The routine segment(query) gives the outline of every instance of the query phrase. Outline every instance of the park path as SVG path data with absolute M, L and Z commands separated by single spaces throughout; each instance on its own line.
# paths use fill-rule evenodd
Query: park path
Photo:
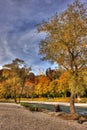
M 46 113 L 40 112 L 32 112 L 26 109 L 18 104 L 8 103 L 0 103 L 0 130 L 87 130 L 87 122 L 86 122 L 82 124 L 78 124 L 77 121 L 69 121 L 61 119 L 58 117 L 53 116 Z
M 70 103 L 62 102 L 50 102 L 38 101 L 21 101 L 23 102 L 36 103 L 45 104 L 58 105 L 70 106 Z M 75 106 L 82 107 L 83 107 L 87 108 L 87 103 L 75 103 Z

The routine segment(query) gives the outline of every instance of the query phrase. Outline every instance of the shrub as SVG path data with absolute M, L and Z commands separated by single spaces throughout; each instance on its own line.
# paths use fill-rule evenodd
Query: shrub
M 21 103 L 21 105 L 27 108 L 31 111 L 40 111 L 40 108 L 37 106 L 33 104 L 25 103 Z

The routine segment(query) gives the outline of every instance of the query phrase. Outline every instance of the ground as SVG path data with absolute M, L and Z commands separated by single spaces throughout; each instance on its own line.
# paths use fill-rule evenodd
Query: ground
M 8 103 L 0 103 L 0 130 L 87 130 L 87 122 L 82 123 L 84 124 L 80 124 L 76 121 L 78 120 L 65 120 L 61 118 L 57 115 L 56 114 L 56 117 L 54 113 L 40 112 L 32 112 L 27 109 L 23 107 L 18 104 Z

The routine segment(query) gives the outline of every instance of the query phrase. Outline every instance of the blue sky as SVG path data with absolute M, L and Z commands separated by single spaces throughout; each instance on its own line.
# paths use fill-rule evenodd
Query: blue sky
M 46 21 L 53 16 L 56 12 L 60 13 L 64 11 L 67 7 L 67 5 L 73 3 L 74 0 L 0 0 L 0 66 L 3 66 L 4 64 L 11 63 L 15 58 L 19 58 L 23 60 L 30 66 L 32 66 L 33 71 L 36 75 L 37 74 L 39 69 L 43 70 L 44 68 L 44 71 L 49 67 L 53 68 L 58 65 L 54 64 L 52 66 L 49 62 L 40 60 L 41 56 L 39 54 L 38 56 L 39 47 L 39 43 L 42 38 L 45 37 L 43 33 L 38 34 L 37 29 L 37 24 L 43 22 L 41 21 Z M 83 0 L 81 1 L 87 4 L 87 0 Z

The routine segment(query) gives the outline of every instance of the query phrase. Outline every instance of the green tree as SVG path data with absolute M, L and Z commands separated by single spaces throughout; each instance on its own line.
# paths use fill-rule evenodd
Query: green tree
M 87 11 L 84 5 L 77 0 L 73 3 L 74 4 L 68 6 L 67 10 L 60 14 L 59 15 L 57 14 L 51 19 L 48 22 L 44 23 L 38 27 L 38 32 L 45 32 L 47 35 L 45 39 L 40 42 L 39 47 L 39 52 L 42 56 L 43 54 L 42 60 L 48 60 L 51 62 L 55 62 L 64 69 L 68 71 L 70 75 L 71 78 L 70 83 L 69 85 L 71 94 L 70 103 L 70 111 L 73 115 L 75 113 L 74 98 L 75 93 L 79 93 L 75 90 L 78 90 L 77 88 L 79 87 L 79 88 L 80 91 L 80 87 L 78 84 L 79 72 L 81 77 L 81 73 L 86 66 L 86 70 L 87 68 Z M 85 86 L 83 86 L 84 91 L 85 90 Z

